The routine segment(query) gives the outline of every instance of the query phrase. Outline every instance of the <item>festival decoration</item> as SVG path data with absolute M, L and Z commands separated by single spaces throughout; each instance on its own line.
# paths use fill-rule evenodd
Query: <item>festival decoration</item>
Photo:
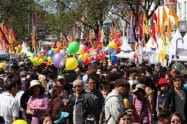
M 80 43 L 76 41 L 72 42 L 71 42 L 68 47 L 68 51 L 70 55 L 74 55 L 75 54 L 79 51 L 80 45 Z
M 71 58 L 66 58 L 66 61 L 65 66 L 66 70 L 73 70 L 77 68 L 78 64 L 78 62 L 75 57 L 69 57 Z
M 63 53 L 58 53 L 54 55 L 53 62 L 55 67 L 60 68 L 64 66 L 65 62 L 65 58 Z

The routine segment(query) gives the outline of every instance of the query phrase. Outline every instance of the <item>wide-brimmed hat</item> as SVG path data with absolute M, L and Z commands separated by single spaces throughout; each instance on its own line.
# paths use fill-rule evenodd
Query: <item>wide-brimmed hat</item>
M 145 92 L 145 85 L 141 83 L 137 83 L 139 84 L 136 84 L 135 89 L 131 92 L 135 93 L 139 91 Z
M 32 80 L 30 83 L 30 87 L 28 88 L 32 88 L 36 86 L 41 86 L 41 84 L 39 80 Z

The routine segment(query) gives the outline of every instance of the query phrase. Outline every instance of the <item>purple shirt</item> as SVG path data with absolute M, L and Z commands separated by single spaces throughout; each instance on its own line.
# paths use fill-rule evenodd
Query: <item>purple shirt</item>
M 32 111 L 34 107 L 35 109 L 36 107 L 37 111 L 35 116 L 32 116 L 32 119 L 31 124 L 39 124 L 39 122 L 44 115 L 45 113 L 45 111 L 48 107 L 48 97 L 46 96 L 36 97 L 30 96 L 29 100 L 28 101 L 27 107 L 27 111 Z

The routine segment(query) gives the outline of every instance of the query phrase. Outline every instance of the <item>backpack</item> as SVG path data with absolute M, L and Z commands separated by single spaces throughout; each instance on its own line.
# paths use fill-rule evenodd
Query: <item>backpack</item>
M 105 100 L 105 102 L 102 108 L 102 109 L 99 120 L 99 124 L 107 124 L 109 120 L 111 118 L 111 114 L 109 117 L 109 118 L 106 119 L 105 116 L 105 105 L 108 100 L 112 97 L 117 97 L 117 95 L 113 95 L 109 97 Z

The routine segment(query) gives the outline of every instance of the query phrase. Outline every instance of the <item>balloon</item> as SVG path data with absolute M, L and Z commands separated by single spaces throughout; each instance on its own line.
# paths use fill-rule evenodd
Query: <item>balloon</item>
M 4 69 L 5 70 L 7 66 L 6 62 L 1 62 L 0 64 L 0 68 Z
M 117 39 L 114 41 L 117 47 L 119 47 L 123 44 L 118 40 L 120 39 Z
M 185 91 L 186 90 L 187 92 L 187 83 L 186 82 L 183 86 Z
M 59 48 L 55 48 L 54 51 L 54 53 L 59 53 L 60 51 L 60 49 Z
M 111 56 L 112 63 L 116 63 L 117 61 L 117 56 Z
M 109 43 L 109 48 L 117 48 L 117 46 L 115 42 L 113 41 Z
M 104 59 L 106 56 L 104 52 L 100 52 L 99 57 L 100 59 Z
M 77 53 L 78 52 L 80 47 L 80 43 L 75 41 L 73 42 L 71 42 L 68 47 L 68 50 L 69 54 L 73 55 Z
M 122 32 L 121 31 L 117 33 L 117 38 L 120 38 L 122 36 Z
M 27 47 L 27 51 L 31 51 L 31 48 L 29 47 Z
M 39 53 L 37 56 L 38 59 L 41 59 L 42 57 L 41 53 L 40 55 Z
M 52 57 L 54 56 L 54 51 L 53 50 L 49 50 L 48 53 L 49 56 Z
M 49 55 L 47 58 L 48 62 L 51 62 L 52 60 L 52 59 Z
M 78 65 L 78 61 L 75 59 L 77 58 L 71 57 L 66 59 L 66 63 L 65 66 L 66 70 L 72 70 L 76 69 Z
M 18 45 L 17 48 L 18 51 L 20 52 L 22 49 L 22 45 Z
M 12 124 L 28 124 L 25 120 L 17 119 L 19 120 L 15 120 Z
M 89 49 L 88 48 L 85 44 L 82 48 L 82 51 L 85 53 L 89 53 Z
M 116 50 L 116 54 L 120 53 L 121 52 L 121 48 L 117 48 Z
M 63 53 L 58 53 L 54 55 L 53 62 L 55 67 L 60 68 L 63 66 L 64 66 L 65 62 L 65 58 Z

